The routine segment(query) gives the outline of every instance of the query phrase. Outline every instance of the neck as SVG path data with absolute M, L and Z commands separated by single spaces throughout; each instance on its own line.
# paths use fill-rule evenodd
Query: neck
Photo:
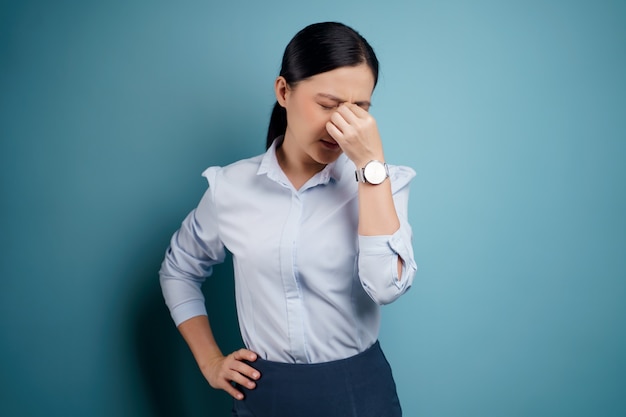
M 300 156 L 296 149 L 291 149 L 289 140 L 283 140 L 282 144 L 276 151 L 277 160 L 281 168 L 295 189 L 299 189 L 311 178 L 317 173 L 324 169 L 325 165 L 315 161 L 307 155 L 302 152 Z

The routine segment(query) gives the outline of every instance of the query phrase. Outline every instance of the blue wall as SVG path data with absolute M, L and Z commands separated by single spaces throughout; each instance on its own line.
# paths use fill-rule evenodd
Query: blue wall
M 228 416 L 229 398 L 206 385 L 161 302 L 157 273 L 169 237 L 206 189 L 201 170 L 262 152 L 266 124 L 273 100 L 272 88 L 284 46 L 299 28 L 318 20 L 339 20 L 356 27 L 372 42 L 382 63 L 382 76 L 372 107 L 384 137 L 388 161 L 413 166 L 418 174 L 412 188 L 410 217 L 415 231 L 415 253 L 420 267 L 413 290 L 384 311 L 382 342 L 395 373 L 407 417 L 624 416 L 626 408 L 626 75 L 626 3 L 619 1 L 420 1 L 408 2 L 316 1 L 223 2 L 107 1 L 3 1 L 0 6 L 0 246 L 0 416 Z M 224 265 L 205 288 L 218 338 L 225 350 L 239 347 L 229 265 Z

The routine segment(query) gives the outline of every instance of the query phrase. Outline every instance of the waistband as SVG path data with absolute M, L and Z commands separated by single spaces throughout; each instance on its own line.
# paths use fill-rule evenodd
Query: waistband
M 373 357 L 382 355 L 382 351 L 378 340 L 373 344 L 362 352 L 347 358 L 325 362 L 313 363 L 290 363 L 270 361 L 262 358 L 257 358 L 257 361 L 247 363 L 256 368 L 268 368 L 278 370 L 285 370 L 302 371 L 349 366 L 357 365 L 361 363 L 366 363 Z

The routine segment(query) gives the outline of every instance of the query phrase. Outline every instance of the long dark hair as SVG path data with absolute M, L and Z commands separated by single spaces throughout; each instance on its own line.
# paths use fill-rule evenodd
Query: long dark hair
M 333 22 L 324 22 L 310 25 L 298 32 L 289 43 L 286 48 L 283 56 L 280 76 L 283 76 L 290 87 L 294 87 L 297 83 L 312 76 L 346 66 L 355 66 L 366 62 L 374 75 L 374 87 L 378 81 L 379 63 L 371 46 L 360 34 L 353 29 L 341 23 Z M 270 147 L 273 141 L 279 136 L 285 134 L 287 123 L 286 110 L 276 101 L 270 120 L 267 137 L 266 149 Z

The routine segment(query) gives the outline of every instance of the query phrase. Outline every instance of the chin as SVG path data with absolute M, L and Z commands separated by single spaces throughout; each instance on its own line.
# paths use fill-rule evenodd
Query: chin
M 327 165 L 336 161 L 342 153 L 343 152 L 338 152 L 334 154 L 324 154 L 318 155 L 318 157 L 314 159 L 319 163 L 325 165 Z

